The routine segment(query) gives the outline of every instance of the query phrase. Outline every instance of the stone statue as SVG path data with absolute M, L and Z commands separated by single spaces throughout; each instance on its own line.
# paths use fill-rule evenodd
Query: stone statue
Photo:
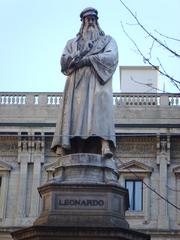
M 61 58 L 61 70 L 63 74 L 67 75 L 67 79 L 65 87 L 63 100 L 59 114 L 51 149 L 60 155 L 71 153 L 92 153 L 101 154 L 107 158 L 112 158 L 115 147 L 115 138 L 113 116 L 112 76 L 118 64 L 118 49 L 115 40 L 110 36 L 104 34 L 99 25 L 98 20 L 98 11 L 93 8 L 86 8 L 81 12 L 80 16 L 82 23 L 80 30 L 75 38 L 68 41 Z

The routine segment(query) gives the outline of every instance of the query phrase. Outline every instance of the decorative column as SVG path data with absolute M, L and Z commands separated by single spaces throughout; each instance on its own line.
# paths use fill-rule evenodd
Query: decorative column
M 41 181 L 41 165 L 44 161 L 44 138 L 41 136 L 34 136 L 33 143 L 34 150 L 32 153 L 32 162 L 34 163 L 33 167 L 33 171 L 32 188 L 31 199 L 30 212 L 29 216 L 32 217 L 36 217 L 39 215 L 40 197 L 37 189 L 40 185 Z
M 177 190 L 175 191 L 176 197 L 176 204 L 178 208 L 180 208 L 180 166 L 178 166 L 174 168 L 173 171 L 175 175 L 176 179 L 176 184 L 175 188 Z M 179 210 L 180 209 L 176 209 L 176 221 L 179 226 L 180 224 L 180 214 Z
M 180 207 L 180 170 L 179 173 L 177 177 L 177 190 L 178 188 L 177 195 L 177 205 L 179 209 Z M 177 224 L 180 225 L 180 214 L 178 208 L 176 211 L 176 216 Z
M 5 217 L 6 210 L 7 204 L 8 185 L 9 179 L 9 173 L 11 170 L 11 166 L 1 161 L 0 162 L 0 176 L 1 180 L 0 189 L 0 220 L 3 220 Z
M 144 200 L 143 199 L 144 205 L 144 224 L 148 224 L 150 221 L 150 198 L 151 200 L 150 193 L 150 189 L 147 187 L 143 185 L 144 191 L 144 196 L 143 194 Z M 150 183 L 150 172 L 147 177 L 147 175 L 146 175 L 143 180 L 143 182 L 147 184 L 148 186 L 152 185 Z
M 169 165 L 170 161 L 170 137 L 168 136 L 161 136 L 163 137 L 158 136 L 157 139 L 157 163 L 159 166 L 159 192 L 162 197 L 167 198 L 168 194 L 167 193 L 167 186 L 168 182 L 167 171 L 167 166 Z M 169 227 L 168 205 L 168 204 L 166 201 L 159 197 L 158 210 L 158 228 L 161 229 L 168 229 Z
M 28 164 L 31 160 L 31 143 L 29 138 L 28 135 L 23 135 L 25 136 L 20 136 L 20 138 L 18 144 L 18 162 L 20 165 L 19 181 L 18 185 L 17 202 L 17 224 L 21 224 L 21 222 L 26 215 L 26 204 L 27 186 L 27 180 L 28 168 Z

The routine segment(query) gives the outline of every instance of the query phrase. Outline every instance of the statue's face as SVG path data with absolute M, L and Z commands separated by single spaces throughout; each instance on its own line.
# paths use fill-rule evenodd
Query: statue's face
M 95 16 L 91 15 L 87 16 L 84 18 L 84 20 L 85 27 L 91 27 L 89 26 L 95 27 L 95 26 L 97 22 L 97 20 Z

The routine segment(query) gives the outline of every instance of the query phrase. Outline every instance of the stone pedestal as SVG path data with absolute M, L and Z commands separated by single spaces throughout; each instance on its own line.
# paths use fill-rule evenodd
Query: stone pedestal
M 73 239 L 77 240 L 81 239 L 85 240 L 94 239 L 119 239 L 126 240 L 151 239 L 147 235 L 132 231 L 129 230 L 129 226 L 125 218 L 125 212 L 128 208 L 128 191 L 120 186 L 118 183 L 118 176 L 115 163 L 113 159 L 104 159 L 101 155 L 93 154 L 72 154 L 60 158 L 54 163 L 48 166 L 48 169 L 51 169 L 51 175 L 48 183 L 38 188 L 40 194 L 42 198 L 42 211 L 39 217 L 34 223 L 32 227 L 17 231 L 12 234 L 13 238 L 18 240 L 33 239 L 44 240 L 65 239 L 69 240 Z
M 100 227 L 107 227 L 120 226 L 128 229 L 128 224 L 125 220 L 124 215 L 124 210 L 127 205 L 125 201 L 126 201 L 127 192 L 123 189 L 115 185 L 109 184 L 110 185 L 92 184 L 63 184 L 53 183 L 47 185 L 40 188 L 40 192 L 42 196 L 43 200 L 43 209 L 41 214 L 39 218 L 35 221 L 34 225 L 41 225 L 45 224 L 53 226 L 73 226 L 77 227 L 81 226 Z

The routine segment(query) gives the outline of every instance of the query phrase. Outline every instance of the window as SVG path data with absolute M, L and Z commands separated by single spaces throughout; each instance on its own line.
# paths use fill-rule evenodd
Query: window
M 143 193 L 143 188 L 142 190 L 143 184 L 141 180 L 125 180 L 125 187 L 128 189 L 129 193 L 129 201 L 130 207 L 129 205 L 129 210 L 134 211 L 142 211 Z

